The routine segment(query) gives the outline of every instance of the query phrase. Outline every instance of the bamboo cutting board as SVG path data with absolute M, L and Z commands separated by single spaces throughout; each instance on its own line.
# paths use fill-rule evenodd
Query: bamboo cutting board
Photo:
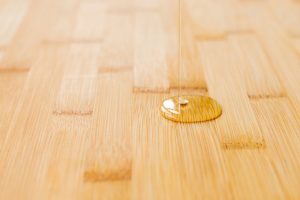
M 178 76 L 178 2 L 167 0 L 0 0 L 0 199 L 130 199 L 134 200 L 229 199 L 300 199 L 300 0 L 182 0 L 182 60 L 183 66 Z M 197 94 L 208 95 L 216 99 L 223 106 L 223 115 L 215 121 L 196 124 L 179 124 L 168 121 L 160 116 L 159 110 L 162 99 L 178 94 L 180 77 L 182 94 Z

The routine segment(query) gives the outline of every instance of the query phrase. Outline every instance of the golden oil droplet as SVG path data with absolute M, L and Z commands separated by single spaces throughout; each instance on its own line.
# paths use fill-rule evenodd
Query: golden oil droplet
M 202 122 L 213 120 L 219 117 L 222 113 L 222 109 L 220 105 L 213 99 L 209 97 L 205 96 L 176 96 L 164 100 L 161 107 L 161 113 L 164 118 L 177 122 L 189 123 Z

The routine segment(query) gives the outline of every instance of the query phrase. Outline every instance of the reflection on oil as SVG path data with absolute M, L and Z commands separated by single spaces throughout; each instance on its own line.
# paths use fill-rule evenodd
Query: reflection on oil
M 176 96 L 167 99 L 163 101 L 161 108 L 161 112 L 162 116 L 170 120 L 177 122 L 189 123 L 202 122 L 213 120 L 219 117 L 222 113 L 222 109 L 220 105 L 213 99 L 209 97 L 203 96 Z

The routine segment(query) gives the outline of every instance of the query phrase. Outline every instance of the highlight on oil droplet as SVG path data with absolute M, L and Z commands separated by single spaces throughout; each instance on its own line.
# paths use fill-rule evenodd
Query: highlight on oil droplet
M 166 99 L 162 102 L 161 111 L 162 116 L 170 120 L 177 122 L 189 123 L 202 122 L 213 120 L 219 117 L 222 113 L 222 109 L 216 100 L 206 96 L 197 96 L 199 95 L 191 96 L 176 96 Z

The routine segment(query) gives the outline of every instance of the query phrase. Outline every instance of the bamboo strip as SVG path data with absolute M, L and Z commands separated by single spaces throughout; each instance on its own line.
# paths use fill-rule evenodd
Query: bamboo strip
M 100 105 L 97 111 L 97 115 L 95 116 L 93 132 L 96 133 L 102 133 L 99 135 L 93 134 L 93 139 L 90 146 L 85 174 L 86 181 L 95 182 L 121 180 L 130 180 L 131 176 L 131 154 L 130 135 L 127 134 L 130 132 L 130 122 L 131 118 L 129 112 L 131 104 L 130 99 L 130 85 L 126 84 L 125 79 L 121 80 L 109 75 L 99 76 L 99 84 L 101 93 L 99 101 Z M 120 95 L 116 98 L 111 98 L 113 95 Z M 116 101 L 117 104 L 112 104 L 111 100 Z M 112 85 L 117 86 L 111 89 Z M 110 106 L 118 104 L 118 106 Z M 115 93 L 119 91 L 119 94 Z M 103 119 L 100 122 L 99 119 Z
M 134 46 L 135 50 L 134 57 L 134 91 L 141 92 L 163 92 L 168 91 L 169 87 L 168 74 L 168 68 L 166 60 L 166 54 L 165 35 L 162 24 L 158 13 L 150 13 L 137 13 L 135 16 L 135 22 L 136 26 L 134 35 L 135 39 Z
M 185 191 L 184 199 L 233 199 L 229 185 L 230 181 L 224 164 L 223 152 L 219 144 L 219 141 L 215 132 L 216 130 L 213 123 L 207 123 L 203 124 L 180 124 L 180 134 L 178 140 L 178 145 L 176 155 L 180 158 L 172 168 L 177 168 L 181 175 L 181 178 L 184 186 L 180 189 Z M 174 154 L 175 150 L 171 153 Z
M 183 25 L 182 34 L 182 46 L 179 48 L 182 48 L 182 65 L 180 71 L 180 83 L 182 88 L 196 88 L 207 89 L 207 87 L 204 76 L 203 67 L 200 61 L 199 54 L 197 46 L 197 41 L 195 40 L 194 33 L 192 26 L 190 24 L 188 25 Z M 179 87 L 178 82 L 179 84 L 179 80 L 177 79 L 172 86 L 175 87 Z M 170 75 L 172 81 L 172 77 L 176 77 L 177 76 L 172 74 L 171 77 Z M 182 22 L 186 24 L 188 22 Z
M 53 113 L 55 114 L 72 115 L 91 115 L 93 112 L 94 101 L 94 97 L 96 89 L 95 83 L 96 79 L 96 75 L 76 75 L 70 76 L 66 76 L 65 75 L 61 84 L 61 88 L 56 101 Z
M 243 80 L 241 79 L 241 75 L 237 68 L 237 63 L 234 58 L 234 53 L 227 41 L 223 41 L 199 41 L 199 47 L 201 54 L 201 59 L 203 63 L 204 71 L 210 95 L 214 98 L 219 101 L 223 108 L 223 116 L 216 122 L 217 131 L 221 138 L 221 142 L 224 148 L 255 148 L 264 146 L 264 140 L 262 136 L 258 125 L 250 106 Z
M 300 155 L 300 149 L 299 145 L 300 139 L 300 128 L 294 108 L 291 105 L 288 99 L 282 98 L 277 99 L 264 99 L 252 102 L 252 106 L 254 109 L 264 135 L 268 144 L 265 154 L 268 158 L 268 162 L 272 163 L 272 167 L 281 185 L 286 199 L 297 199 L 300 197 L 300 193 L 298 189 L 300 186 L 300 174 L 299 176 L 300 161 L 297 159 Z
M 273 12 L 278 19 L 279 19 L 279 23 L 283 24 L 284 29 L 292 36 L 300 36 L 300 4 L 296 2 L 290 1 L 280 1 L 276 0 L 274 1 L 270 1 L 268 5 L 270 6 Z
M 50 118 L 52 114 L 52 106 L 54 102 L 54 95 L 59 83 L 60 75 L 62 71 L 59 61 L 62 57 L 64 49 L 60 49 L 53 47 L 42 47 L 38 52 L 34 66 L 28 75 L 28 79 L 20 96 L 20 99 L 15 112 L 18 113 L 11 118 L 11 123 L 6 135 L 5 139 L 1 142 L 0 167 L 1 178 L 0 183 L 2 190 L 0 198 L 10 197 L 13 199 L 28 198 L 36 194 L 35 190 L 39 190 L 39 178 L 43 176 L 44 164 L 44 159 L 43 150 L 47 145 L 51 135 L 40 133 L 45 133 Z M 15 192 L 15 186 L 18 182 L 18 193 Z
M 22 20 L 26 14 L 27 11 L 30 4 L 30 0 L 18 0 L 14 1 L 6 0 L 1 2 L 0 15 L 0 25 L 1 23 L 0 32 L 0 46 L 8 46 L 13 38 L 16 31 L 22 21 Z
M 43 166 L 41 169 L 41 174 L 39 178 L 40 185 L 37 193 L 35 193 L 35 198 L 40 199 L 46 196 L 51 199 L 74 199 L 78 198 L 85 188 L 84 180 L 82 175 L 86 164 L 84 163 L 87 150 L 87 138 L 91 130 L 92 121 L 92 117 L 90 116 L 51 115 L 47 124 L 46 135 L 52 136 L 48 140 L 42 151 L 43 153 Z M 92 194 L 86 196 L 92 196 Z
M 97 103 L 93 115 L 83 116 L 53 115 L 51 122 L 48 126 L 48 131 L 53 137 L 47 148 L 48 155 L 45 175 L 41 181 L 45 184 L 41 187 L 48 190 L 42 192 L 51 198 L 62 199 L 70 198 L 89 199 L 129 199 L 131 171 L 131 148 L 129 131 L 130 131 L 131 117 L 128 117 L 131 103 L 131 84 L 129 80 L 131 77 L 128 73 L 114 74 L 108 74 L 100 75 L 97 80 L 97 87 L 99 88 L 95 97 Z M 120 106 L 115 106 L 117 102 Z M 66 188 L 62 184 L 67 184 Z
M 235 8 L 234 1 L 217 1 L 195 0 L 188 0 L 184 2 L 186 4 L 188 13 L 190 14 L 191 21 L 195 30 L 196 35 L 202 39 L 213 38 L 220 38 L 225 37 L 228 33 L 233 32 L 240 32 L 249 31 L 247 24 L 240 22 L 239 18 L 239 14 Z
M 98 80 L 98 91 L 96 100 L 95 111 L 93 117 L 92 128 L 91 128 L 86 156 L 84 173 L 82 175 L 84 179 L 86 190 L 85 188 L 84 197 L 92 195 L 86 195 L 92 193 L 94 198 L 101 199 L 130 199 L 130 188 L 132 168 L 132 155 L 131 134 L 132 115 L 131 117 L 132 103 L 132 75 L 126 71 L 121 73 L 100 74 Z
M 133 27 L 134 29 L 133 22 L 133 18 L 132 14 L 108 14 L 107 18 L 110 23 L 107 23 L 106 29 L 107 31 L 107 35 L 103 42 L 103 50 L 101 54 L 100 65 L 99 71 L 102 72 L 109 71 L 107 72 L 114 71 L 120 71 L 133 68 Z
M 268 57 L 264 51 L 259 41 L 255 35 L 251 35 L 245 34 L 242 35 L 236 34 L 229 36 L 229 41 L 233 47 L 235 51 L 235 59 L 237 62 L 241 71 L 241 79 L 245 82 L 248 95 L 251 98 L 269 97 L 284 96 L 284 90 L 281 85 L 277 76 L 273 69 Z
M 74 30 L 76 26 L 79 16 L 79 10 L 80 0 L 74 0 L 70 1 L 59 1 L 53 2 L 52 6 L 55 8 L 53 15 L 58 19 L 53 26 L 47 28 L 49 28 L 49 29 L 43 38 L 43 43 L 57 43 L 55 44 L 63 43 L 80 42 L 84 42 L 86 41 L 74 40 L 74 37 L 73 39 Z
M 34 60 L 38 45 L 48 31 L 48 27 L 52 27 L 55 23 L 57 18 L 53 15 L 55 11 L 55 7 L 51 6 L 53 2 L 49 2 L 48 0 L 32 0 L 26 16 L 24 17 L 22 22 L 12 40 L 11 45 L 7 48 L 5 56 L 0 66 L 2 70 L 17 71 L 28 71 L 32 65 Z
M 140 94 L 134 94 L 133 99 L 133 109 L 132 113 L 133 119 L 132 123 L 133 155 L 134 159 L 132 169 L 132 200 L 145 199 L 184 199 L 182 189 L 184 185 L 180 178 L 180 173 L 175 164 L 179 161 L 174 161 L 178 159 L 177 152 L 181 150 L 178 149 L 178 137 L 179 131 L 177 125 L 161 117 L 159 113 L 158 107 L 165 96 L 161 94 L 153 94 L 144 93 Z
M 101 41 L 103 40 L 104 34 L 104 29 L 106 21 L 106 13 L 105 4 L 102 2 L 90 1 L 92 2 L 82 2 L 79 7 L 78 15 L 77 19 L 77 23 L 73 34 L 74 40 L 84 40 L 84 41 L 88 40 L 97 41 L 95 40 Z M 97 23 L 95 25 L 95 19 L 97 19 Z
M 48 196 L 49 198 L 60 199 L 72 198 L 73 199 L 121 199 L 128 199 L 129 194 L 129 184 L 127 180 L 111 179 L 116 178 L 116 174 L 122 174 L 118 171 L 119 167 L 127 167 L 127 160 L 123 156 L 125 151 L 119 146 L 113 144 L 103 143 L 105 133 L 96 131 L 100 129 L 94 126 L 101 126 L 105 129 L 110 129 L 114 127 L 109 124 L 99 123 L 99 116 L 96 111 L 94 116 L 78 116 L 54 115 L 48 131 L 53 137 L 47 148 L 48 155 L 45 175 L 42 180 L 43 184 L 42 188 L 47 190 L 41 192 L 40 196 Z M 102 102 L 100 102 L 100 109 L 102 106 Z
M 265 154 L 265 150 L 256 150 L 245 150 L 241 151 L 229 150 L 225 151 L 223 157 L 224 157 L 227 175 L 231 179 L 228 183 L 228 187 L 231 188 L 230 193 L 233 197 L 227 199 L 243 199 L 247 200 L 256 199 L 260 200 L 269 199 L 285 199 L 285 195 L 282 189 L 281 181 L 279 180 L 271 162 L 269 162 L 268 158 Z M 268 146 L 270 144 L 266 141 Z
M 99 63 L 98 58 L 99 53 L 100 55 L 101 47 L 97 44 L 71 44 L 70 47 L 70 51 L 68 56 L 64 60 L 65 69 L 64 76 L 61 83 L 61 87 L 57 97 L 53 112 L 54 114 L 75 115 L 91 115 L 93 112 L 96 89 L 97 71 Z
M 251 4 L 246 7 L 243 7 L 245 15 L 247 16 L 253 27 L 257 32 L 263 43 L 263 47 L 268 53 L 272 63 L 273 67 L 278 75 L 281 82 L 285 89 L 288 96 L 299 113 L 300 113 L 300 81 L 299 77 L 300 71 L 299 64 L 300 66 L 300 59 L 296 52 L 293 48 L 292 44 L 290 40 L 286 34 L 281 28 L 272 18 L 267 12 L 265 7 L 261 5 L 260 6 Z M 254 11 L 256 13 L 255 17 L 251 16 Z M 268 24 L 268 28 L 265 28 L 265 24 Z
M 0 141 L 4 141 L 4 137 L 5 138 L 10 126 L 12 118 L 15 113 L 16 108 L 19 101 L 20 94 L 23 88 L 23 86 L 26 81 L 26 76 L 27 74 L 22 73 L 18 74 L 0 73 L 0 122 L 1 120 L 0 127 Z
M 181 70 L 179 67 L 179 61 L 178 57 L 179 51 L 179 36 L 178 3 L 174 3 L 173 1 L 168 0 L 163 2 L 162 6 L 162 20 L 163 20 L 166 33 L 166 57 L 168 65 L 170 86 L 172 88 L 178 88 L 180 83 L 182 89 L 187 89 L 198 88 L 206 89 L 206 85 L 202 68 L 197 50 L 197 46 L 195 41 L 194 32 L 194 27 L 192 27 L 185 5 L 182 5 L 182 10 L 181 35 L 182 33 L 181 39 L 182 43 L 180 48 L 182 55 L 181 54 L 182 63 Z M 180 70 L 180 77 L 178 77 L 178 71 Z M 170 8 L 170 4 L 176 5 Z

